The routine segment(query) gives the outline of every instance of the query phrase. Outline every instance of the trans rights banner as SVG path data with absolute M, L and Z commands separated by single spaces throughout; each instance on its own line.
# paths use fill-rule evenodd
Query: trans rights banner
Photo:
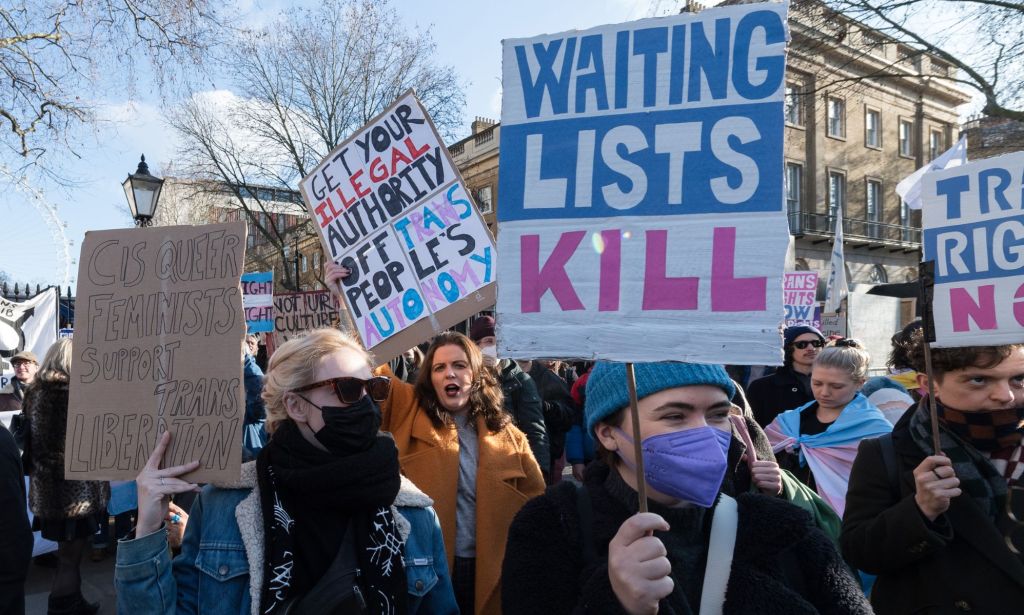
M 819 328 L 821 324 L 821 312 L 816 300 L 816 295 L 818 283 L 818 272 L 798 271 L 798 272 L 785 272 L 783 287 L 783 300 L 785 312 L 785 326 L 807 325 Z
M 365 346 L 373 352 L 383 362 L 495 303 L 495 250 L 489 230 L 483 222 L 434 125 L 411 90 L 333 151 L 299 186 L 329 257 L 353 271 L 342 287 L 346 307 Z
M 629 361 L 667 360 L 748 364 L 778 364 L 781 360 L 782 278 L 789 233 L 783 207 L 783 101 L 788 33 L 786 3 L 758 3 L 503 42 L 503 96 L 500 153 L 498 344 L 501 357 L 574 357 Z
M 245 329 L 240 282 L 246 242 L 246 227 L 242 221 L 201 226 L 176 226 L 86 232 L 80 256 L 63 475 L 68 480 L 132 480 L 139 473 L 165 430 L 174 435 L 164 456 L 162 468 L 199 460 L 199 469 L 182 476 L 190 482 L 237 481 L 240 471 L 245 398 L 242 380 L 242 352 Z
M 1024 216 L 1021 212 L 1024 205 L 1024 153 L 1014 153 L 925 174 L 922 181 L 923 256 L 925 260 L 935 260 L 935 280 L 933 309 L 937 347 L 998 345 L 1024 342 Z
M 242 274 L 241 279 L 243 298 L 243 305 L 248 333 L 257 333 L 270 332 L 274 330 L 274 306 L 273 283 L 273 271 L 268 272 L 254 272 Z

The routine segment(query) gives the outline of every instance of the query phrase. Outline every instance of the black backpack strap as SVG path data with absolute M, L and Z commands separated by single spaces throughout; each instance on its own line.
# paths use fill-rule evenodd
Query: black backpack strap
M 894 501 L 898 501 L 902 498 L 899 477 L 899 467 L 894 444 L 891 433 L 887 433 L 877 438 L 880 448 L 882 459 L 891 493 Z
M 576 502 L 579 524 L 581 549 L 584 569 L 588 569 L 597 563 L 598 558 L 593 539 L 593 512 L 589 494 L 584 485 L 573 483 L 576 491 Z

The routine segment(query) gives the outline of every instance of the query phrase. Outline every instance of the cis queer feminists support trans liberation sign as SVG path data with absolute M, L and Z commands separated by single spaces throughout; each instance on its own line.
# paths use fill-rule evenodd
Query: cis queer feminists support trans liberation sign
M 492 239 L 451 160 L 448 150 L 413 92 L 409 92 L 338 147 L 299 186 L 330 258 L 352 270 L 343 287 L 345 302 L 365 347 L 373 350 L 378 360 L 385 361 L 494 303 L 495 252 Z
M 933 309 L 937 347 L 996 345 L 1024 342 L 1024 184 L 1024 153 L 1014 153 L 925 174 L 922 181 L 922 200 L 924 260 L 935 260 L 935 280 Z
M 140 472 L 164 430 L 174 434 L 163 460 L 163 468 L 199 460 L 200 468 L 184 476 L 190 481 L 238 480 L 241 462 L 242 423 L 245 415 L 245 395 L 242 378 L 242 342 L 245 332 L 240 276 L 244 261 L 246 229 L 241 221 L 203 226 L 181 226 L 87 232 L 82 245 L 77 288 L 77 307 L 64 459 L 65 480 L 131 480 Z
M 780 291 L 789 232 L 783 210 L 783 100 L 787 34 L 786 3 L 758 3 L 504 42 L 500 173 L 498 338 L 500 355 L 520 358 L 568 356 L 630 361 L 661 360 L 771 364 L 781 361 L 779 327 L 783 314 Z

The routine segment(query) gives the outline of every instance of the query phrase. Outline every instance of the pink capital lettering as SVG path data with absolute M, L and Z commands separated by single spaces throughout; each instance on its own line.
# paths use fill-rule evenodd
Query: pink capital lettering
M 1024 301 L 1015 301 L 1013 309 L 1015 319 L 1019 324 L 1024 325 Z M 1024 285 L 1020 285 L 1015 293 L 1014 299 L 1020 299 L 1024 298 Z
M 540 267 L 540 239 L 538 235 L 522 235 L 521 240 L 522 266 L 521 277 L 522 294 L 521 301 L 521 313 L 534 313 L 540 311 L 540 300 L 549 289 L 563 311 L 583 310 L 584 306 L 578 296 L 565 270 L 565 266 L 585 236 L 585 230 L 563 233 L 544 265 Z
M 698 297 L 699 277 L 670 278 L 666 276 L 667 244 L 667 230 L 648 230 L 646 234 L 646 267 L 644 281 L 643 310 L 693 310 L 698 308 Z
M 978 299 L 977 303 L 966 288 L 951 288 L 950 293 L 950 306 L 954 332 L 971 331 L 970 320 L 974 321 L 979 330 L 989 330 L 997 327 L 994 293 L 995 285 L 978 286 Z
M 600 256 L 599 307 L 599 311 L 615 311 L 619 310 L 621 273 L 621 237 L 620 230 L 602 230 L 601 235 L 604 248 Z
M 711 308 L 715 312 L 764 311 L 766 307 L 766 277 L 735 278 L 735 267 L 736 227 L 715 227 L 713 237 L 711 291 Z

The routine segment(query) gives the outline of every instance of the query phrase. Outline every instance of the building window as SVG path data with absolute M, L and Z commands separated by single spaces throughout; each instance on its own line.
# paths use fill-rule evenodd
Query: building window
M 929 136 L 929 161 L 932 161 L 942 154 L 944 150 L 944 140 L 942 131 L 938 130 L 931 130 Z
M 789 82 L 785 85 L 785 120 L 787 124 L 795 126 L 804 126 L 804 97 L 798 84 Z
M 302 253 L 301 258 L 301 270 L 304 274 L 308 271 L 308 262 L 307 255 Z
M 904 241 L 911 241 L 910 220 L 910 208 L 906 201 L 901 199 L 900 204 L 900 223 L 903 228 L 902 232 Z
M 827 106 L 828 124 L 828 136 L 836 138 L 845 138 L 845 101 L 838 98 L 829 97 Z
M 829 171 L 828 180 L 828 222 L 829 230 L 836 231 L 836 222 L 843 214 L 845 210 L 846 200 L 846 178 L 844 173 L 836 171 Z
M 867 236 L 873 238 L 879 238 L 881 229 L 880 224 L 882 217 L 882 189 L 881 182 L 870 179 L 866 181 L 866 204 Z
M 872 148 L 881 148 L 881 116 L 879 111 L 874 109 L 865 109 L 865 146 Z
M 321 263 L 320 262 L 320 253 L 321 252 L 317 251 L 313 253 L 313 266 L 315 270 L 319 271 Z
M 914 157 L 914 152 L 913 139 L 914 125 L 913 121 L 901 119 L 899 123 L 899 155 L 906 157 Z
M 786 162 L 785 186 L 787 210 L 791 223 L 796 222 L 793 218 L 800 213 L 801 209 L 802 175 L 802 168 L 801 164 Z
M 875 284 L 883 284 L 888 283 L 888 275 L 883 265 L 877 264 L 871 268 L 869 275 L 869 282 Z
M 487 186 L 480 188 L 477 192 L 477 202 L 481 213 L 489 213 L 493 211 L 492 191 L 491 186 Z

